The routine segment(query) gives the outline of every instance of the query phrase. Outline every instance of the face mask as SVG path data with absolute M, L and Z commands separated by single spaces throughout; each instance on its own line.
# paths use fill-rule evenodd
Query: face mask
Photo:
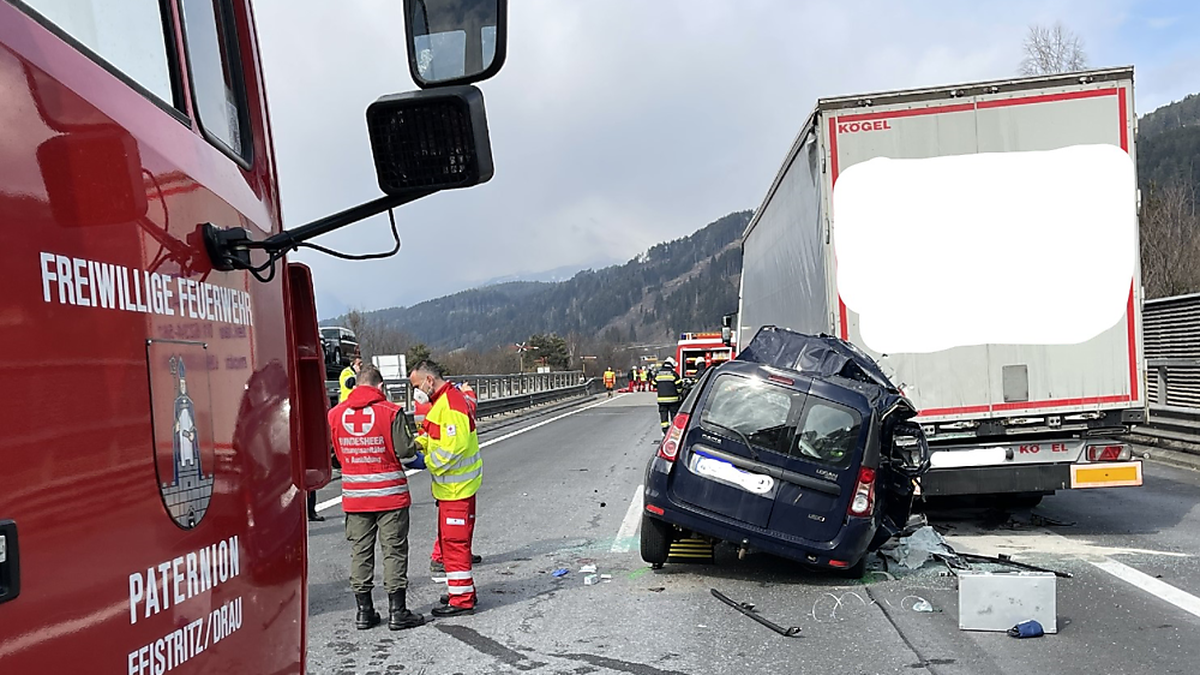
M 429 397 L 423 390 L 418 388 L 413 391 L 413 397 L 415 402 L 423 405 L 429 403 Z

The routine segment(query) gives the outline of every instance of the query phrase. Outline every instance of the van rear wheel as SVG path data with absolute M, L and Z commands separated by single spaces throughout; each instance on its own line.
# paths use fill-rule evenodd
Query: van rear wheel
M 640 547 L 641 558 L 646 562 L 659 567 L 666 562 L 669 556 L 673 528 L 668 523 L 643 515 L 641 524 Z

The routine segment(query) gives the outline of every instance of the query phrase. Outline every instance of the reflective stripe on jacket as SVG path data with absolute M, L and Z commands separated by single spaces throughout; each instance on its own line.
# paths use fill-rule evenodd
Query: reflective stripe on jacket
M 416 439 L 423 451 L 426 468 L 431 475 L 433 497 L 440 501 L 450 501 L 468 498 L 477 492 L 482 482 L 482 462 L 472 408 L 460 391 L 448 382 L 433 395 L 433 403 L 424 420 L 424 433 Z
M 675 403 L 680 401 L 677 376 L 674 372 L 665 368 L 658 372 L 655 378 L 655 383 L 657 391 L 657 401 L 661 404 Z
M 328 416 L 332 443 L 342 469 L 342 509 L 346 512 L 376 512 L 393 510 L 410 506 L 411 501 L 404 469 L 398 459 L 392 433 L 398 415 L 402 414 L 400 407 L 387 401 L 382 391 L 375 387 L 359 386 L 354 389 L 346 400 L 330 410 Z

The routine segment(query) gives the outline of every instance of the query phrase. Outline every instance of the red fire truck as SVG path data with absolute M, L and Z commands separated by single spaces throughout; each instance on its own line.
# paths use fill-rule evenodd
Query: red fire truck
M 422 91 L 383 97 L 366 110 L 373 156 L 383 197 L 297 228 L 283 230 L 269 119 L 250 0 L 0 0 L 0 268 L 5 276 L 0 306 L 0 416 L 7 430 L 0 437 L 0 673 L 305 673 L 307 574 L 305 495 L 331 480 L 323 362 L 309 269 L 283 257 L 316 236 L 447 188 L 468 187 L 490 179 L 492 166 L 481 93 L 471 83 L 492 76 L 504 61 L 504 0 L 475 0 L 476 12 L 457 13 L 463 0 L 404 1 L 409 68 Z M 457 31 L 468 39 L 433 39 Z
M 733 358 L 734 354 L 734 347 L 724 341 L 722 332 L 697 332 L 695 333 L 681 333 L 677 343 L 676 356 L 680 377 L 687 379 L 695 378 L 702 363 L 705 369 L 721 364 Z

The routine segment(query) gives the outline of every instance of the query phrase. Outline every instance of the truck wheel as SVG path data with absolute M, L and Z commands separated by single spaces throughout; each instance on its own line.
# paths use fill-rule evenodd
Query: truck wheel
M 642 559 L 658 568 L 668 560 L 672 535 L 672 526 L 662 521 L 643 515 L 641 524 L 640 551 Z

